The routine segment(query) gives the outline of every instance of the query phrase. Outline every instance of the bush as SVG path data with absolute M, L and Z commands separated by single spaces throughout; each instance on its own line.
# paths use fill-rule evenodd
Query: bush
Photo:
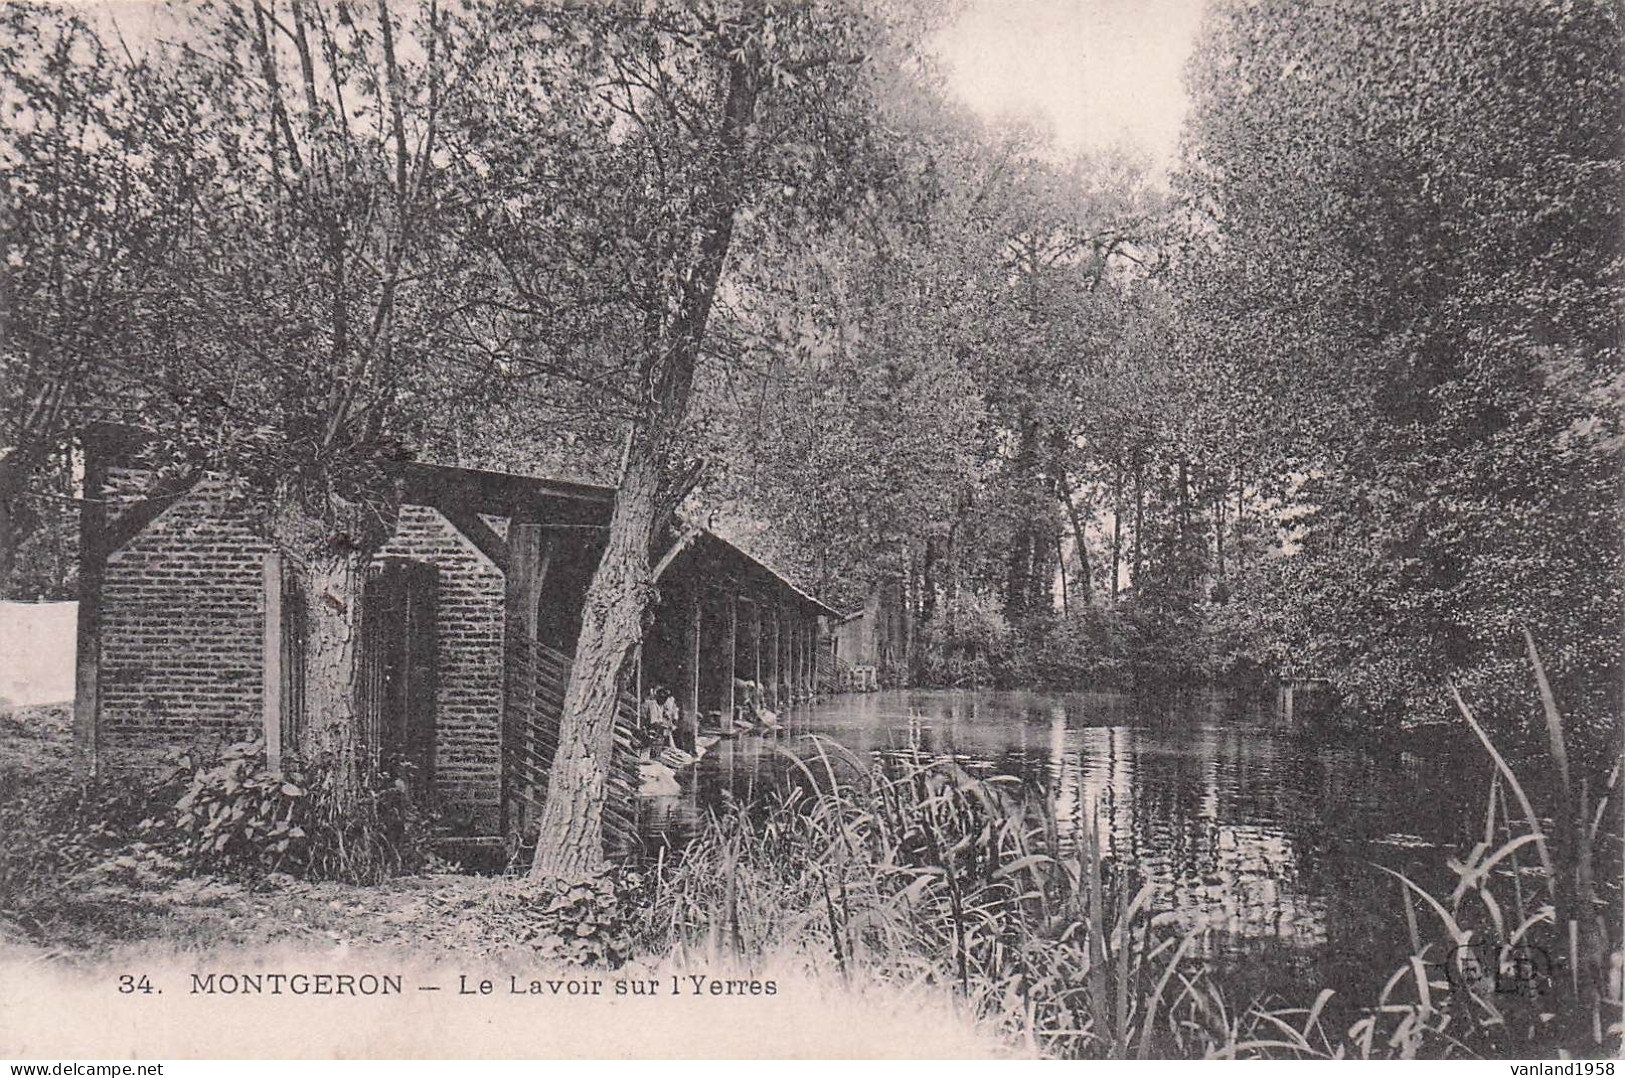
M 514 912 L 518 914 L 517 938 L 530 945 L 540 959 L 589 968 L 619 968 L 633 956 L 635 915 L 644 902 L 645 880 L 640 873 L 618 868 L 589 882 L 566 883 L 525 881 L 514 894 L 518 900 Z
M 201 871 L 284 872 L 311 878 L 370 884 L 395 873 L 420 869 L 429 857 L 430 818 L 410 802 L 404 779 L 385 776 L 364 780 L 355 801 L 339 796 L 331 769 L 290 760 L 282 770 L 270 769 L 263 744 L 257 740 L 230 745 L 212 762 L 193 767 L 190 753 L 180 759 L 185 789 L 170 811 L 148 820 L 145 829 L 190 867 Z
M 1012 657 L 1015 633 L 993 600 L 967 591 L 941 605 L 936 616 L 922 626 L 919 651 L 920 677 L 924 684 L 958 687 L 990 685 L 1007 681 L 1007 668 Z
M 1101 690 L 1126 688 L 1127 662 L 1124 647 L 1125 630 L 1121 616 L 1115 610 L 1085 605 L 1034 625 L 1031 646 L 1021 650 L 1030 655 L 1025 682 L 1055 688 Z
M 160 849 L 141 841 L 141 824 L 157 807 L 174 800 L 174 789 L 162 784 L 152 787 L 108 779 L 74 780 L 53 776 L 39 777 L 19 785 L 14 795 L 0 805 L 0 913 L 26 925 L 35 924 L 61 909 L 68 891 L 97 877 L 128 873 L 150 883 L 155 875 L 166 875 L 175 868 Z

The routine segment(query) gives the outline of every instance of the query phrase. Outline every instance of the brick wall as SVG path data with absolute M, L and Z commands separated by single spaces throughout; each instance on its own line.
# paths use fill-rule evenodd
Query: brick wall
M 271 547 L 252 530 L 244 514 L 228 502 L 223 485 L 207 479 L 108 559 L 102 590 L 99 741 L 103 763 L 114 769 L 151 766 L 176 746 L 232 740 L 262 731 L 263 559 Z M 436 786 L 447 819 L 477 834 L 495 834 L 499 824 L 504 588 L 503 575 L 435 510 L 410 505 L 403 509 L 397 533 L 379 554 L 431 561 L 438 566 Z
M 104 576 L 101 611 L 100 743 L 104 761 L 116 768 L 154 763 L 171 747 L 192 743 L 237 739 L 262 727 L 263 557 L 269 547 L 227 503 L 224 485 L 206 479 L 187 497 L 172 506 L 109 559 Z

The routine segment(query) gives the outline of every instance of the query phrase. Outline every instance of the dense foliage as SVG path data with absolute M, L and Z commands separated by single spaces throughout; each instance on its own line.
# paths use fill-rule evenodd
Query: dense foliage
M 889 122 L 906 134 L 912 168 L 849 229 L 823 238 L 792 263 L 786 299 L 773 308 L 779 365 L 737 416 L 742 496 L 791 541 L 780 553 L 840 604 L 878 594 L 897 630 L 880 648 L 891 677 L 944 684 L 1037 681 L 1155 688 L 1219 677 L 1250 686 L 1269 675 L 1328 678 L 1363 725 L 1445 718 L 1450 678 L 1497 723 L 1514 725 L 1533 700 L 1521 667 L 1525 626 L 1550 656 L 1554 685 L 1582 729 L 1607 730 L 1618 710 L 1621 579 L 1619 310 L 1621 20 L 1609 5 L 1467 5 L 1440 10 L 1328 3 L 1214 5 L 1188 69 L 1193 106 L 1170 198 L 1119 159 L 1060 162 L 1040 137 L 984 129 L 931 96 L 899 99 Z
M 1121 153 L 1064 158 L 1040 131 L 973 118 L 953 103 L 928 43 L 943 14 L 928 4 L 756 0 L 546 7 L 406 0 L 369 5 L 219 2 L 176 9 L 174 33 L 131 41 L 94 16 L 17 4 L 6 9 L 0 173 L 14 209 L 4 223 L 7 330 L 0 358 L 0 545 L 8 593 L 59 593 L 71 546 L 72 425 L 95 415 L 135 416 L 161 432 L 159 481 L 226 473 L 306 588 L 313 723 L 301 751 L 346 775 L 344 801 L 365 797 L 353 697 L 356 589 L 398 506 L 386 465 L 411 454 L 614 481 L 616 508 L 578 646 L 562 789 L 601 787 L 613 679 L 658 594 L 659 544 L 678 504 L 844 606 L 883 613 L 879 661 L 888 682 L 1120 686 L 1149 692 L 1220 679 L 1257 688 L 1277 676 L 1328 679 L 1363 726 L 1444 718 L 1453 681 L 1492 727 L 1518 729 L 1531 701 L 1522 632 L 1533 634 L 1581 747 L 1606 741 L 1620 709 L 1620 431 L 1621 17 L 1608 3 L 1215 2 L 1189 63 L 1185 147 L 1167 185 Z
M 1619 309 L 1621 216 L 1620 17 L 1611 4 L 1480 4 L 1427 8 L 1326 4 L 1218 5 L 1192 65 L 1194 100 L 1181 188 L 1199 231 L 1175 276 L 1181 351 L 1219 395 L 1231 459 L 1283 482 L 1278 518 L 1291 520 L 1293 556 L 1264 559 L 1238 582 L 1230 625 L 1261 656 L 1330 677 L 1371 715 L 1439 713 L 1446 676 L 1501 715 L 1528 699 L 1520 628 L 1527 626 L 1550 655 L 1560 696 L 1590 721 L 1617 711 L 1621 586 Z

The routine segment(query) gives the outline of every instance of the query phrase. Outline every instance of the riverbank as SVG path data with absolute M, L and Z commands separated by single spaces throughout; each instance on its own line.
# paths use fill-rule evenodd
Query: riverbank
M 1486 909 L 1522 921 L 1541 902 L 1540 876 L 1518 818 L 1492 805 L 1489 825 L 1501 848 L 1417 850 L 1417 864 L 1453 861 L 1463 883 L 1458 894 L 1391 879 L 1389 930 L 1408 923 L 1418 963 L 1396 962 L 1386 987 L 1360 988 L 1330 976 L 1294 996 L 1259 999 L 1211 955 L 1216 930 L 1178 915 L 1192 884 L 1162 891 L 1091 822 L 1081 833 L 1014 776 L 972 771 L 925 747 L 868 758 L 825 738 L 798 741 L 793 783 L 763 787 L 759 800 L 714 813 L 680 852 L 579 896 L 540 895 L 524 880 L 428 871 L 363 887 L 270 873 L 202 876 L 168 859 L 115 843 L 27 893 L 29 836 L 10 828 L 3 847 L 5 964 L 109 981 L 122 968 L 188 973 L 221 955 L 250 969 L 270 955 L 341 958 L 347 969 L 448 970 L 455 966 L 618 978 L 735 970 L 744 981 L 772 975 L 833 1009 L 812 1019 L 861 1023 L 864 999 L 925 1008 L 951 1028 L 952 1054 L 1017 1053 L 1059 1057 L 1409 1055 L 1593 1055 L 1618 1050 L 1617 934 L 1601 1045 L 1591 1039 L 1578 1006 L 1541 996 L 1564 989 L 1553 977 L 1527 1000 L 1499 1001 L 1501 1028 L 1486 1027 L 1446 961 L 1456 931 L 1490 932 Z M 31 773 L 8 772 L 6 790 L 70 785 L 38 744 Z M 1530 942 L 1560 954 L 1561 932 L 1537 921 L 1524 925 Z M 748 1054 L 794 1054 L 792 1042 L 767 1038 Z M 1214 897 L 1239 893 L 1240 879 L 1220 878 Z M 43 720 L 22 728 L 66 728 Z

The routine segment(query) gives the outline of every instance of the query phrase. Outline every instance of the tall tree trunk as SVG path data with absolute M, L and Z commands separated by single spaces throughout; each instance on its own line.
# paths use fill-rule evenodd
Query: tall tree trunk
M 746 184 L 747 137 L 754 118 L 758 90 L 756 75 L 743 55 L 728 58 L 728 90 L 722 105 L 715 159 L 716 171 L 696 199 L 701 215 L 694 223 L 696 250 L 676 294 L 676 314 L 665 333 L 655 320 L 644 344 L 643 390 L 650 406 L 634 427 L 614 502 L 607 545 L 588 588 L 561 721 L 558 750 L 550 777 L 531 878 L 573 882 L 593 877 L 604 867 L 603 816 L 613 749 L 613 716 L 624 662 L 641 634 L 650 581 L 649 548 L 656 532 L 686 495 L 698 473 L 678 476 L 667 466 L 689 407 L 695 369 Z
M 1092 603 L 1092 571 L 1089 559 L 1085 527 L 1074 503 L 1071 489 L 1064 472 L 1057 469 L 1057 486 L 1062 501 L 1066 508 L 1072 526 L 1080 564 L 1081 588 L 1082 597 L 1085 603 Z
M 908 687 L 912 684 L 915 661 L 915 621 L 916 599 L 915 590 L 918 577 L 916 571 L 917 559 L 911 551 L 907 573 L 903 585 L 903 621 L 902 660 L 900 664 L 901 687 Z
M 1113 525 L 1111 561 L 1110 593 L 1113 604 L 1117 601 L 1119 590 L 1119 582 L 1121 559 L 1121 541 L 1123 468 L 1119 460 L 1114 465 L 1113 508 Z
M 364 555 L 346 551 L 316 557 L 295 568 L 295 577 L 304 599 L 304 662 L 303 679 L 307 719 L 299 748 L 304 759 L 329 767 L 330 792 L 339 808 L 352 811 L 359 802 L 362 779 L 363 738 L 359 726 L 360 657 L 363 589 L 369 559 Z
M 1063 538 L 1057 531 L 1056 540 L 1056 555 L 1059 566 L 1063 615 L 1069 615 L 1070 611 L 1069 598 L 1069 582 L 1067 577 L 1064 553 L 1062 548 Z
M 1187 592 L 1193 583 L 1194 569 L 1191 557 L 1191 467 L 1184 457 L 1180 457 L 1180 488 L 1177 495 L 1180 500 L 1180 521 L 1178 533 L 1180 540 L 1180 561 L 1178 561 L 1178 578 L 1181 592 Z
M 582 611 L 582 623 L 563 707 L 565 717 L 552 767 L 531 876 L 538 879 L 577 880 L 593 877 L 606 868 L 602 841 L 608 774 L 612 759 L 614 719 L 623 667 L 642 630 L 642 618 L 649 596 L 649 545 L 658 510 L 661 475 L 657 459 L 645 443 L 628 455 L 628 466 L 616 493 L 606 548 L 587 590 Z
M 1031 530 L 1024 525 L 1017 530 L 1007 554 L 1005 608 L 1006 617 L 1014 623 L 1024 618 L 1026 612 L 1025 591 L 1027 580 L 1030 574 L 1031 554 Z
M 925 543 L 922 572 L 922 583 L 920 595 L 920 618 L 922 622 L 930 622 L 935 615 L 938 598 L 938 578 L 942 559 L 939 540 L 934 536 L 927 536 Z
M 1007 553 L 1005 615 L 1014 624 L 1020 624 L 1036 607 L 1035 596 L 1038 590 L 1034 582 L 1048 556 L 1041 551 L 1044 544 L 1032 491 L 1045 480 L 1038 458 L 1039 425 L 1024 409 L 1020 422 L 1020 440 L 1012 467 L 1020 493 L 1017 510 L 1021 519 Z
M 1136 595 L 1140 594 L 1143 564 L 1144 496 L 1144 471 L 1142 462 L 1137 453 L 1134 468 L 1135 502 L 1134 533 L 1132 556 L 1132 566 L 1131 583 Z
M 284 480 L 273 493 L 267 519 L 268 536 L 288 558 L 303 599 L 303 685 L 306 719 L 299 747 L 301 756 L 328 769 L 329 791 L 339 809 L 356 810 L 361 804 L 364 739 L 358 723 L 363 590 L 370 559 L 393 529 L 393 511 L 384 513 L 334 494 L 325 476 L 299 484 Z
M 1238 467 L 1237 474 L 1237 492 L 1236 503 L 1234 556 L 1238 571 L 1245 570 L 1247 543 L 1245 532 L 1245 473 Z

